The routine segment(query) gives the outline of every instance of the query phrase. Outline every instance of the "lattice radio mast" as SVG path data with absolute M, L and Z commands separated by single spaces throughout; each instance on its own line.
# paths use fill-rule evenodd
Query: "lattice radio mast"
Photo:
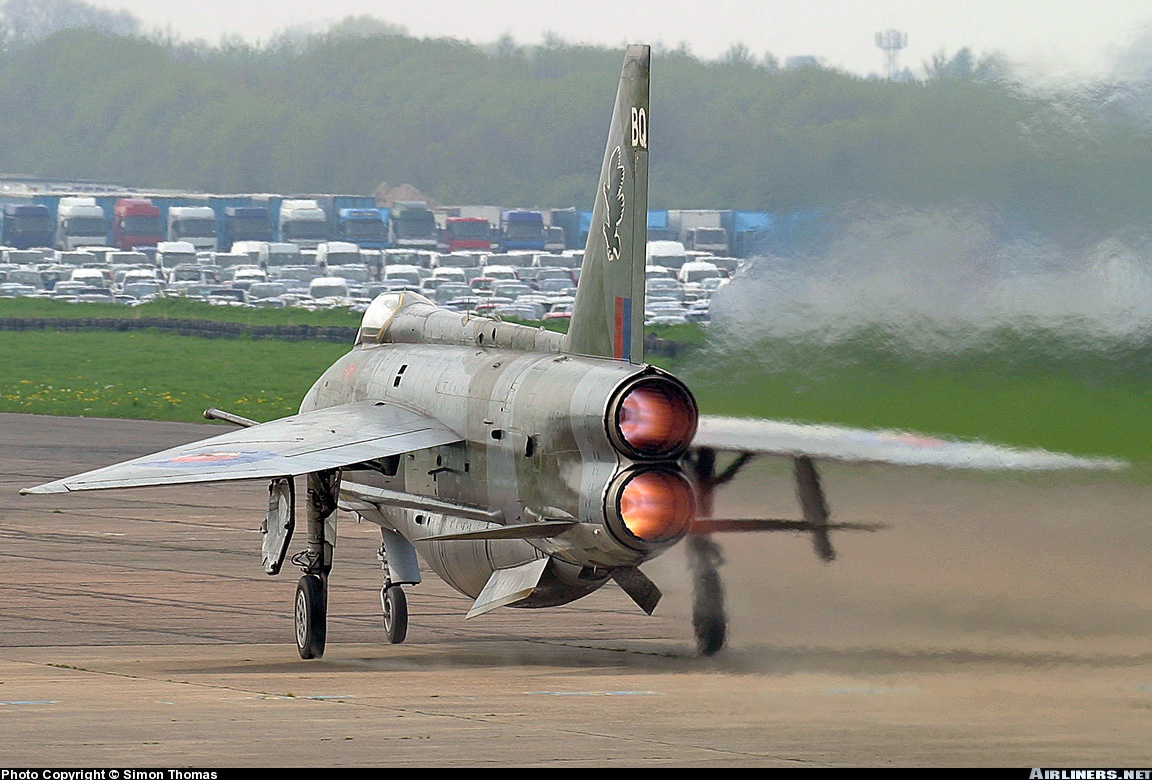
M 876 45 L 884 51 L 886 76 L 888 80 L 894 80 L 899 72 L 898 66 L 899 52 L 907 46 L 907 33 L 893 29 L 889 29 L 875 35 Z

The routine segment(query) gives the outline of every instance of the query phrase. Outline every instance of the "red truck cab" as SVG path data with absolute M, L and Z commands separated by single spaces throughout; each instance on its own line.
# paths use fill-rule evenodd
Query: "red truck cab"
M 165 227 L 161 219 L 160 209 L 147 198 L 122 198 L 117 201 L 114 208 L 113 237 L 115 246 L 123 250 L 130 250 L 135 247 L 146 246 L 155 246 L 161 241 L 165 240 Z
M 444 242 L 449 253 L 458 251 L 479 250 L 486 251 L 492 248 L 491 238 L 492 230 L 488 220 L 476 217 L 453 217 L 446 220 L 444 234 Z

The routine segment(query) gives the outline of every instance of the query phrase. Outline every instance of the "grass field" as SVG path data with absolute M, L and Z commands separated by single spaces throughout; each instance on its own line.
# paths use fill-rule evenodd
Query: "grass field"
M 94 303 L 74 304 L 47 299 L 27 298 L 0 298 L 0 318 L 80 319 L 85 318 L 128 319 L 162 318 L 167 319 L 192 319 L 239 323 L 249 325 L 285 325 L 306 324 L 316 326 L 339 326 L 356 327 L 360 320 L 360 315 L 341 309 L 311 311 L 295 308 L 249 308 L 211 305 L 201 301 L 172 298 L 159 299 L 133 308 L 113 303 Z
M 866 332 L 830 343 L 763 340 L 750 347 L 726 349 L 722 334 L 712 333 L 713 343 L 679 366 L 679 373 L 693 388 L 702 409 L 719 414 L 774 417 L 868 427 L 885 427 L 1087 454 L 1105 454 L 1132 460 L 1152 459 L 1152 344 L 1091 342 L 1064 333 L 1004 331 L 989 334 L 958 349 L 926 351 Z
M 297 412 L 301 398 L 321 372 L 350 347 L 343 344 L 245 339 L 202 339 L 144 330 L 130 333 L 29 331 L 0 333 L 0 411 L 76 416 L 113 417 L 186 421 L 202 420 L 201 413 L 207 406 L 217 406 L 261 422 Z
M 801 344 L 768 340 L 737 350 L 727 349 L 723 336 L 690 325 L 659 332 L 660 336 L 693 346 L 675 357 L 652 359 L 681 376 L 693 389 L 704 413 L 897 428 L 1016 445 L 1152 461 L 1152 347 L 1142 344 L 1089 345 L 1054 334 L 1005 333 L 960 352 L 926 354 L 871 340 L 866 335 L 832 344 Z M 295 413 L 301 397 L 325 368 L 351 346 L 346 344 L 249 339 L 203 339 L 144 330 L 127 333 L 91 331 L 0 332 L 0 411 L 195 421 L 206 406 L 217 406 L 260 421 Z M 215 316 L 280 317 L 251 324 L 348 324 L 349 314 L 340 311 L 343 321 L 318 321 L 315 312 L 237 310 L 168 301 L 173 317 L 192 318 L 206 309 Z M 3 300 L 0 316 L 61 317 L 52 307 L 16 315 Z M 109 306 L 120 314 L 143 312 Z M 89 308 L 55 304 L 82 313 Z

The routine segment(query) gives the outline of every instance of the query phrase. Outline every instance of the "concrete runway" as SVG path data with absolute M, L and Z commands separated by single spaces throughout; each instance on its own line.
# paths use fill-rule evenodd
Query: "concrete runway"
M 258 529 L 267 500 L 263 483 L 20 497 L 18 489 L 227 430 L 196 425 L 1 414 L 0 419 L 0 537 L 3 541 L 4 630 L 0 636 L 0 758 L 5 766 L 802 766 L 1151 766 L 1152 756 L 1152 490 L 1115 475 L 1045 475 L 1011 478 L 873 467 L 827 467 L 823 478 L 836 521 L 889 523 L 890 530 L 834 536 L 840 559 L 820 565 L 802 535 L 730 535 L 724 538 L 732 642 L 722 655 L 707 660 L 694 655 L 684 559 L 676 550 L 644 567 L 666 594 L 654 617 L 645 616 L 613 585 L 571 606 L 539 611 L 504 609 L 465 623 L 468 602 L 433 577 L 408 592 L 412 623 L 405 645 L 385 646 L 379 624 L 377 531 L 343 516 L 331 586 L 328 654 L 322 661 L 301 662 L 291 641 L 294 572 L 270 579 L 260 569 Z M 786 464 L 767 462 L 748 471 L 718 503 L 718 516 L 795 516 Z

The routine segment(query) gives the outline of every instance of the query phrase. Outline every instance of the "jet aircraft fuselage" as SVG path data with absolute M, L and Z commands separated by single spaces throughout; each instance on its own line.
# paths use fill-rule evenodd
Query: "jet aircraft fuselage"
M 494 571 L 549 557 L 552 561 L 536 591 L 517 606 L 549 606 L 579 598 L 604 584 L 615 567 L 636 566 L 666 549 L 684 536 L 693 515 L 693 488 L 678 464 L 696 429 L 696 408 L 690 392 L 674 378 L 652 367 L 560 352 L 562 336 L 542 329 L 451 313 L 410 292 L 380 297 L 366 316 L 356 347 L 327 370 L 303 400 L 301 412 L 365 401 L 404 406 L 441 422 L 462 436 L 460 441 L 392 457 L 374 468 L 343 472 L 340 489 L 343 499 L 363 517 L 416 543 L 429 566 L 456 589 L 476 599 Z M 451 513 L 384 505 L 370 501 L 378 490 L 391 490 L 497 513 L 491 520 L 510 526 L 564 519 L 578 523 L 565 533 L 544 539 L 424 540 L 464 529 Z

